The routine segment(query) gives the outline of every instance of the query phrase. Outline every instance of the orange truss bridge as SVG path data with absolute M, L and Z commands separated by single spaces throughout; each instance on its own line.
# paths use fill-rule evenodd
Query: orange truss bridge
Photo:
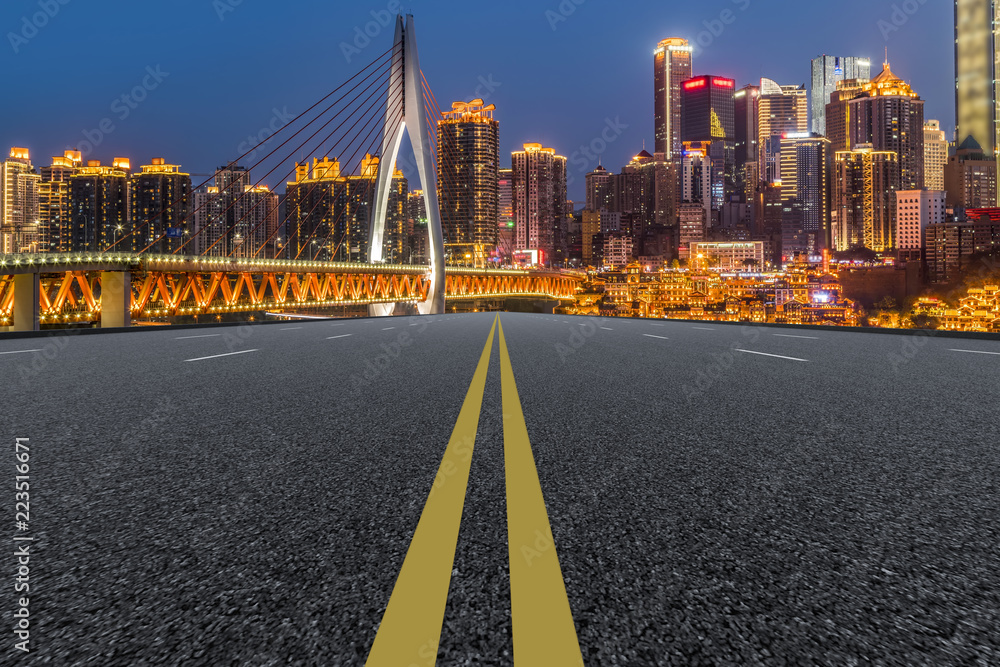
M 102 326 L 128 326 L 133 319 L 191 315 L 211 315 L 265 310 L 274 312 L 322 307 L 398 303 L 423 303 L 430 292 L 430 274 L 427 266 L 299 261 L 275 259 L 243 259 L 137 254 L 78 255 L 72 254 L 0 255 L 0 326 L 9 326 L 14 330 L 33 330 L 43 324 L 100 322 Z M 454 267 L 446 268 L 445 297 L 448 301 L 518 297 L 553 299 L 572 298 L 584 278 L 583 274 L 555 271 L 535 271 Z

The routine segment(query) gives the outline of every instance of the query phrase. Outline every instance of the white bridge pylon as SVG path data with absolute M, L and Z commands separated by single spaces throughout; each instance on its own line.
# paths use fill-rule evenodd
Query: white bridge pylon
M 370 225 L 368 263 L 380 263 L 384 261 L 384 235 L 393 174 L 404 131 L 408 134 L 412 146 L 422 188 L 428 221 L 430 266 L 430 287 L 427 299 L 417 305 L 420 314 L 439 314 L 444 312 L 445 278 L 443 236 L 434 170 L 430 151 L 436 151 L 436 147 L 429 146 L 428 121 L 426 114 L 413 17 L 398 15 L 392 57 L 392 65 L 384 125 L 382 148 L 378 165 L 375 206 Z M 395 304 L 372 304 L 369 311 L 373 315 L 391 315 Z

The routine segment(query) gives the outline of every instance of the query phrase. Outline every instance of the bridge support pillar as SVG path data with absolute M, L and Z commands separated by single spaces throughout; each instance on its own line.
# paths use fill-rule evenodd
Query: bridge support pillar
M 129 327 L 131 323 L 131 272 L 116 272 L 103 271 L 101 275 L 101 328 L 116 328 Z
M 38 273 L 31 273 L 27 274 L 16 274 L 14 278 L 13 326 L 9 329 L 13 331 L 38 331 L 40 327 L 40 277 Z

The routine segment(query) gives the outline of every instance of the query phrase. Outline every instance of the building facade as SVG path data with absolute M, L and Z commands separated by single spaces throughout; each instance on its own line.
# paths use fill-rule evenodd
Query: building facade
M 48 231 L 49 247 L 50 252 L 69 252 L 71 247 L 71 230 L 72 212 L 70 194 L 70 180 L 82 164 L 81 151 L 69 150 L 62 156 L 53 156 L 51 165 L 40 168 L 41 181 L 39 185 L 39 213 L 42 227 Z
M 9 158 L 0 165 L 0 251 L 4 254 L 45 252 L 49 250 L 48 228 L 42 226 L 39 205 L 39 188 L 41 176 L 36 173 L 31 163 L 29 149 L 15 147 L 10 150 Z
M 952 207 L 973 208 L 985 208 L 993 206 L 997 196 L 997 164 L 991 155 L 986 154 L 976 142 L 973 136 L 969 135 L 956 150 L 955 154 L 949 157 L 944 169 L 944 188 L 947 193 L 947 205 Z
M 878 252 L 885 252 L 895 249 L 896 211 L 895 194 L 899 189 L 899 170 L 897 153 L 889 151 L 875 151 L 869 146 L 860 146 L 852 151 L 842 151 L 835 153 L 832 181 L 831 242 L 833 250 L 842 251 L 864 248 Z
M 870 79 L 870 59 L 857 57 L 839 57 L 823 55 L 811 60 L 811 75 L 812 83 L 810 97 L 810 104 L 812 116 L 810 129 L 814 133 L 827 136 L 826 117 L 826 107 L 830 100 L 831 95 L 836 91 L 838 82 L 853 79 Z
M 729 201 L 736 189 L 735 166 L 735 152 L 736 142 L 734 97 L 735 91 L 735 81 L 728 78 L 708 75 L 693 78 L 682 83 L 682 142 L 701 142 L 708 145 L 708 154 L 712 164 L 712 209 L 717 219 L 725 203 Z
M 132 176 L 131 189 L 131 209 L 130 214 L 137 247 L 156 253 L 172 253 L 190 238 L 189 217 L 192 200 L 192 187 L 190 175 L 181 171 L 179 165 L 168 165 L 163 158 L 153 158 L 150 165 L 143 165 L 140 172 Z
M 780 153 L 780 181 L 782 205 L 782 255 L 785 260 L 792 260 L 796 254 L 812 255 L 829 246 L 830 211 L 829 200 L 829 168 L 831 160 L 829 140 L 817 133 L 786 133 L 781 140 Z
M 692 49 L 687 40 L 679 38 L 670 38 L 660 41 L 654 53 L 654 121 L 655 153 L 663 153 L 668 162 L 679 158 L 682 147 L 681 124 L 682 120 L 681 109 L 682 103 L 681 99 L 682 83 L 692 77 Z
M 95 160 L 89 161 L 70 177 L 70 202 L 72 219 L 68 245 L 70 252 L 99 252 L 112 249 L 123 252 L 134 252 L 142 249 L 141 242 L 131 228 L 131 206 L 130 193 L 131 173 L 129 160 L 115 157 L 111 166 L 104 166 Z
M 962 142 L 970 135 L 981 148 L 983 153 L 996 160 L 1000 142 L 1000 74 L 997 70 L 997 64 L 1000 57 L 1000 0 L 955 0 L 955 62 L 957 141 Z
M 770 79 L 762 78 L 760 84 L 760 96 L 758 104 L 758 158 L 760 179 L 768 183 L 775 183 L 780 180 L 781 164 L 780 152 L 782 139 L 785 134 L 808 132 L 808 117 L 809 109 L 807 93 L 804 86 L 782 86 Z
M 941 191 L 945 190 L 944 179 L 944 169 L 948 159 L 948 143 L 944 131 L 940 129 L 940 123 L 936 120 L 927 120 L 924 125 L 924 184 L 927 189 Z
M 940 225 L 946 222 L 945 192 L 923 189 L 921 190 L 901 190 L 896 193 L 897 210 L 896 215 L 896 246 L 900 260 L 920 261 L 925 241 L 925 230 L 931 225 Z
M 554 256 L 556 241 L 556 226 L 561 224 L 565 214 L 566 200 L 566 158 L 555 154 L 555 150 L 536 143 L 525 143 L 522 151 L 512 152 L 513 190 L 513 212 L 515 223 L 515 251 L 540 250 L 540 262 L 550 263 Z

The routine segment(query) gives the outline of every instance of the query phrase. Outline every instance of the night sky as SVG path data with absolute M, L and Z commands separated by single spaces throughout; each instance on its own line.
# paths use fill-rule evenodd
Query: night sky
M 608 118 L 623 127 L 601 156 L 605 166 L 616 171 L 644 145 L 652 147 L 653 50 L 660 38 L 679 36 L 703 42 L 694 57 L 694 73 L 735 77 L 738 87 L 767 76 L 783 84 L 809 83 L 809 60 L 819 54 L 869 56 L 876 73 L 887 45 L 893 72 L 910 82 L 926 102 L 926 117 L 940 119 L 950 138 L 954 124 L 953 3 L 942 0 L 846 0 L 804 3 L 773 0 L 626 1 L 572 0 L 514 0 L 486 3 L 410 0 L 402 7 L 415 16 L 422 67 L 442 107 L 479 93 L 496 106 L 501 135 L 501 164 L 509 167 L 510 151 L 527 141 L 538 141 L 569 157 L 570 198 L 582 199 L 583 174 L 597 165 L 577 150 L 602 134 Z M 0 7 L 0 23 L 6 36 L 0 50 L 6 84 L 0 120 L 0 150 L 13 145 L 29 147 L 36 166 L 85 140 L 84 131 L 97 129 L 106 117 L 114 126 L 88 157 L 108 163 L 114 155 L 132 158 L 133 167 L 159 155 L 195 174 L 206 174 L 243 152 L 249 135 L 256 135 L 278 115 L 303 111 L 390 47 L 393 28 L 381 28 L 369 45 L 345 57 L 345 43 L 353 48 L 357 29 L 399 6 L 396 0 L 346 2 L 342 0 L 143 0 L 5 0 Z M 145 100 L 122 119 L 125 107 L 114 100 L 145 81 L 152 87 Z M 22 20 L 43 11 L 41 5 L 59 8 L 36 33 Z M 282 192 L 284 168 L 266 180 Z

